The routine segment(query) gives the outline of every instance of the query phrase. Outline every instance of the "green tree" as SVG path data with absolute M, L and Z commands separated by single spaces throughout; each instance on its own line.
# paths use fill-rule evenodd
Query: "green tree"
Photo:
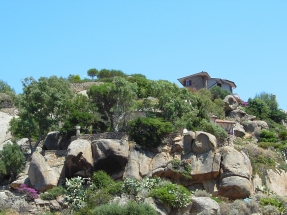
M 121 77 L 126 77 L 126 75 L 120 70 L 115 70 L 101 69 L 98 74 L 97 77 L 100 79 L 106 78 Z
M 91 70 L 90 68 L 87 72 L 87 75 L 91 77 L 92 77 L 92 81 L 94 77 L 98 75 L 99 73 L 99 71 L 97 69 L 93 68 Z
M 80 76 L 78 74 L 74 75 L 70 74 L 68 78 L 69 82 L 74 83 L 80 82 L 81 80 Z
M 11 144 L 8 144 L 4 145 L 3 149 L 4 150 L 0 151 L 0 177 L 8 174 L 11 178 L 14 181 L 18 173 L 20 173 L 23 167 L 24 167 L 25 157 L 19 146 L 15 143 Z
M 64 121 L 63 117 L 65 112 L 67 108 L 68 101 L 72 98 L 73 95 L 68 83 L 65 79 L 61 78 L 57 78 L 56 76 L 52 76 L 48 78 L 42 77 L 37 81 L 31 77 L 30 78 L 26 78 L 22 81 L 23 87 L 23 93 L 20 97 L 19 106 L 19 118 L 14 118 L 10 124 L 12 133 L 16 135 L 24 135 L 21 137 L 28 137 L 30 145 L 31 153 L 33 153 L 40 142 L 40 141 L 44 139 L 49 131 L 53 128 L 58 128 L 58 124 L 60 121 Z M 32 138 L 36 138 L 36 143 L 32 145 Z
M 9 95 L 12 93 L 12 94 L 16 94 L 15 93 L 14 89 L 10 87 L 7 83 L 0 79 L 0 93 L 5 93 Z
M 262 100 L 258 98 L 254 98 L 254 99 L 249 98 L 248 102 L 248 106 L 245 109 L 247 113 L 251 115 L 255 115 L 258 118 L 262 120 L 265 119 L 269 118 L 270 113 L 270 109 L 266 103 Z
M 116 77 L 112 83 L 110 82 L 105 83 L 98 86 L 92 86 L 88 92 L 87 92 L 92 102 L 94 102 L 98 109 L 98 111 L 101 115 L 103 120 L 106 120 L 110 122 L 110 126 L 112 130 L 118 131 L 124 129 L 127 123 L 127 116 L 131 114 L 135 110 L 136 106 L 136 98 L 137 98 L 136 94 L 137 86 L 135 83 L 131 83 L 124 79 L 120 77 Z
M 179 129 L 186 128 L 191 129 L 193 122 L 197 116 L 198 112 L 197 108 L 197 97 L 191 92 L 186 88 L 179 88 L 176 84 L 162 80 L 157 81 L 152 81 L 149 83 L 150 95 L 157 98 L 159 100 L 155 106 L 155 110 L 160 112 L 160 116 L 165 120 L 171 122 L 175 129 Z

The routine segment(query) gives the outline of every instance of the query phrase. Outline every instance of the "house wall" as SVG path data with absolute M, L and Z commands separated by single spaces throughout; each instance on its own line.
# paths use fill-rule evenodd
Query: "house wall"
M 214 86 L 217 86 L 217 80 L 215 79 L 208 79 L 207 84 L 207 89 L 208 89 Z M 230 85 L 226 83 L 223 83 L 222 82 L 221 87 L 223 90 L 227 90 L 232 93 L 232 87 Z
M 205 84 L 206 80 L 205 82 L 206 78 L 203 76 L 193 76 L 195 77 L 186 78 L 184 82 L 186 87 L 193 88 L 197 90 L 199 90 L 203 88 L 205 88 Z M 186 81 L 189 81 L 187 80 L 191 80 L 192 84 L 191 82 L 191 86 L 186 86 Z
M 214 79 L 208 79 L 207 82 L 207 89 L 208 89 L 213 86 L 216 86 L 217 81 Z
M 224 83 L 223 82 L 221 88 L 224 90 L 226 90 L 232 93 L 232 87 L 229 86 L 231 85 Z

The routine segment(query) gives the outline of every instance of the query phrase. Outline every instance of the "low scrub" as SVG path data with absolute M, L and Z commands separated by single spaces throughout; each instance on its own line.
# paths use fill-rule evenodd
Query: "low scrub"
M 146 204 L 138 204 L 132 201 L 127 204 L 122 206 L 115 204 L 108 204 L 97 207 L 93 210 L 92 209 L 92 214 L 95 215 L 148 215 L 157 215 L 157 213 L 150 205 Z
M 67 192 L 65 188 L 61 186 L 57 186 L 59 187 L 54 187 L 48 190 L 47 192 L 43 193 L 40 195 L 41 199 L 46 200 L 53 200 L 57 198 L 59 196 L 66 194 L 66 192 Z
M 259 141 L 262 142 L 276 142 L 278 141 L 276 137 L 275 133 L 272 132 L 264 129 L 262 130 L 261 131 L 259 135 Z
M 189 204 L 191 200 L 190 199 L 191 194 L 186 188 L 181 185 L 179 185 L 170 183 L 159 187 L 157 187 L 151 190 L 150 195 L 150 196 L 155 198 L 159 200 L 160 202 L 165 203 L 172 207 L 173 208 L 180 208 L 185 207 Z

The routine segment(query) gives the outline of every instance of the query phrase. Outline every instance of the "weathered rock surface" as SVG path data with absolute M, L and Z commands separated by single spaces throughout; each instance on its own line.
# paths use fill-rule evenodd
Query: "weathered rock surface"
M 204 132 L 200 131 L 196 131 L 198 132 L 195 132 L 195 140 L 192 145 L 191 147 L 191 151 L 196 154 L 202 154 L 207 152 L 211 150 L 214 150 L 217 146 L 217 141 L 215 136 L 211 134 Z
M 129 146 L 128 142 L 124 140 L 110 139 L 99 139 L 92 142 L 92 146 L 93 156 L 95 164 L 95 170 L 100 170 L 98 169 L 104 170 L 110 174 L 113 175 L 117 175 L 117 177 L 121 177 L 125 168 L 126 164 L 128 160 L 129 152 Z
M 231 95 L 227 95 L 224 99 L 225 107 L 224 106 L 225 111 L 235 110 L 239 105 L 236 99 Z
M 49 132 L 44 141 L 43 145 L 43 149 L 48 150 L 66 150 L 70 143 L 71 142 L 70 139 L 66 138 L 66 137 L 61 135 L 59 131 L 51 131 L 53 132 Z
M 81 139 L 77 139 L 79 140 L 72 141 L 67 150 L 66 165 L 67 169 L 66 176 L 68 177 L 72 177 L 78 175 L 84 177 L 91 177 L 91 172 L 94 165 L 93 157 L 92 155 L 91 144 L 89 141 Z
M 233 130 L 234 130 L 234 135 L 237 137 L 244 137 L 246 134 L 244 128 L 241 124 L 237 123 L 236 124 Z
M 269 190 L 274 192 L 276 193 L 280 196 L 286 196 L 287 192 L 287 174 L 285 171 L 281 170 L 281 171 L 279 170 L 275 171 L 271 169 L 270 169 L 268 170 L 267 171 L 267 175 L 265 176 L 266 180 L 266 186 Z
M 229 146 L 223 148 L 221 167 L 221 178 L 219 186 L 219 195 L 233 199 L 242 198 L 246 198 L 251 194 L 253 190 L 251 181 L 252 169 L 250 161 L 248 157 L 242 152 L 240 152 Z
M 145 176 L 147 176 L 150 170 L 150 164 L 153 158 L 156 154 L 156 153 L 139 149 L 135 148 L 132 148 L 129 155 L 128 160 L 128 164 L 127 162 L 126 169 L 124 175 L 124 177 L 128 177 L 133 178 L 140 179 Z
M 227 117 L 230 118 L 234 119 L 235 121 L 240 123 L 244 121 L 248 121 L 250 120 L 252 121 L 256 119 L 256 116 L 250 115 L 249 115 L 245 112 L 244 111 L 237 108 L 238 109 L 233 110 L 229 112 L 228 111 Z
M 190 210 L 190 215 L 220 215 L 220 208 L 217 202 L 212 199 L 208 197 L 196 197 L 192 198 L 192 206 Z
M 12 118 L 13 117 L 5 113 L 1 112 L 0 113 L 0 148 L 1 146 L 5 141 L 10 140 L 12 136 L 11 135 L 10 131 L 9 130 L 9 124 Z
M 57 186 L 60 175 L 50 167 L 43 156 L 37 152 L 34 152 L 31 158 L 31 160 L 28 172 L 29 179 L 33 188 L 41 192 L 43 192 L 55 186 Z
M 247 133 L 252 133 L 257 129 L 259 129 L 259 131 L 263 129 L 269 130 L 269 128 L 268 124 L 264 121 L 259 120 L 256 120 L 252 121 L 248 121 L 245 123 L 244 124 L 244 128 Z

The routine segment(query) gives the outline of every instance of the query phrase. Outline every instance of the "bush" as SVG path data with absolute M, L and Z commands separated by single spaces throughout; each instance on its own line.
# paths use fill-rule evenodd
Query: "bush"
M 151 190 L 150 195 L 150 196 L 155 198 L 162 202 L 163 203 L 165 203 L 174 208 L 180 208 L 185 207 L 190 203 L 190 199 L 191 193 L 184 187 L 180 185 L 170 183 L 159 187 L 157 187 Z
M 15 143 L 11 144 L 8 144 L 4 145 L 3 149 L 4 150 L 0 151 L 0 177 L 1 179 L 1 175 L 11 174 L 13 180 L 14 180 L 17 174 L 21 172 L 24 166 L 25 158 L 24 154 L 21 150 L 20 146 L 19 146 Z
M 66 192 L 67 192 L 65 188 L 61 186 L 57 186 L 59 187 L 54 187 L 50 189 L 45 193 L 43 193 L 40 195 L 41 199 L 46 200 L 51 200 L 56 199 L 56 197 L 66 194 Z
M 226 138 L 227 137 L 227 133 L 223 128 L 219 126 L 206 121 L 207 120 L 203 120 L 200 125 L 200 128 L 204 131 L 212 134 L 218 139 L 222 140 Z
M 83 180 L 80 176 L 74 178 L 68 179 L 66 179 L 66 184 L 67 190 L 66 199 L 71 205 L 74 210 L 76 210 L 76 211 L 85 206 L 86 194 L 84 187 L 83 188 L 84 178 Z
M 223 99 L 228 95 L 230 95 L 230 92 L 226 90 L 224 90 L 220 87 L 219 86 L 215 86 L 211 88 L 210 91 L 211 92 L 213 96 L 213 100 L 218 99 Z
M 189 179 L 191 178 L 191 175 L 190 174 L 192 170 L 191 165 L 185 160 L 181 161 L 178 159 L 172 159 L 170 162 L 172 166 L 172 168 L 175 172 L 180 173 L 186 178 Z
M 159 146 L 161 142 L 161 138 L 165 135 L 171 132 L 172 132 L 172 125 L 170 122 L 166 122 L 159 119 L 149 118 L 137 118 L 137 119 L 130 121 L 128 127 L 129 133 L 132 139 L 138 144 L 145 147 L 157 147 Z
M 101 190 L 95 191 L 91 189 L 88 189 L 86 195 L 86 199 L 87 207 L 90 208 L 96 207 L 101 205 L 109 203 L 109 202 L 112 198 L 112 195 L 106 192 L 106 190 Z
M 67 134 L 68 136 L 72 136 L 75 135 L 76 131 L 75 126 L 80 126 L 81 127 L 80 132 L 84 134 L 88 134 L 97 131 L 101 131 L 106 129 L 106 128 L 105 124 L 98 120 L 98 118 L 94 115 L 90 113 L 86 112 L 81 112 L 77 110 L 73 110 L 75 111 L 72 111 L 67 119 L 61 129 L 61 132 Z
M 287 132 L 285 129 L 284 131 L 280 131 L 278 135 L 281 140 L 287 140 Z
M 277 139 L 275 134 L 274 133 L 264 129 L 262 130 L 261 131 L 259 135 L 259 141 L 262 142 L 277 142 Z
M 269 205 L 276 207 L 276 209 L 280 212 L 281 212 L 285 211 L 286 207 L 285 209 L 284 201 L 280 199 L 278 198 L 280 197 L 267 197 L 265 198 L 261 198 L 260 201 L 260 205 L 264 206 Z
M 157 215 L 157 213 L 150 205 L 146 204 L 137 204 L 133 202 L 129 202 L 128 204 L 122 206 L 115 204 L 109 204 L 103 205 L 99 207 L 96 207 L 92 212 L 93 215 L 148 215 Z
M 19 199 L 15 201 L 12 205 L 12 209 L 13 209 L 20 213 L 20 214 L 24 214 L 28 212 L 31 208 L 31 207 L 28 202 L 27 202 L 23 199 Z
M 98 189 L 106 188 L 110 186 L 110 185 L 114 183 L 114 180 L 112 179 L 111 178 L 105 171 L 100 170 L 98 171 L 93 173 L 92 181 L 94 186 Z

